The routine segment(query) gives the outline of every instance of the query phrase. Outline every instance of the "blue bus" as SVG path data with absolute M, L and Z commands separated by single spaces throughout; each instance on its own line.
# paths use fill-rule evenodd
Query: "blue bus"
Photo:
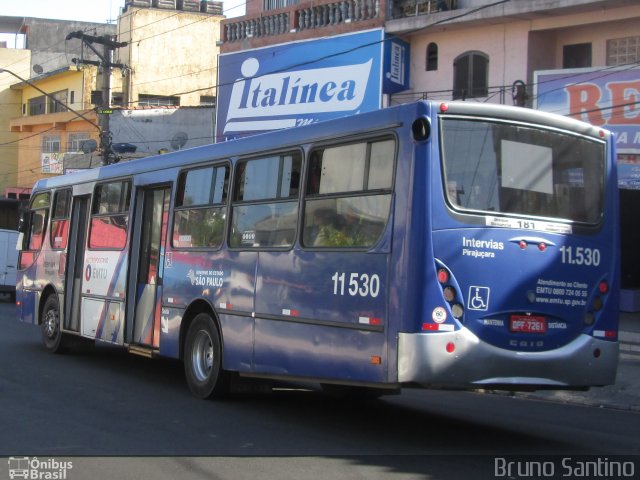
M 483 104 L 421 102 L 42 180 L 35 185 L 24 225 L 19 264 L 17 315 L 24 322 L 41 325 L 44 346 L 58 353 L 74 335 L 121 346 L 135 354 L 181 359 L 190 391 L 201 398 L 224 394 L 234 376 L 314 382 L 349 392 L 392 393 L 404 387 L 527 389 L 548 388 L 564 389 L 608 385 L 615 381 L 618 353 L 619 234 L 614 142 L 610 132 L 571 119 L 527 109 Z

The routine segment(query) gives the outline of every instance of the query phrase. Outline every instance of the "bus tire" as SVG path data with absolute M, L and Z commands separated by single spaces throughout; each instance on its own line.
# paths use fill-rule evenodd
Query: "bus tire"
M 204 399 L 223 396 L 228 389 L 228 375 L 222 368 L 222 346 L 220 336 L 213 320 L 208 313 L 200 313 L 193 320 L 187 332 L 183 361 L 187 383 L 190 390 L 194 396 Z
M 42 315 L 42 321 L 41 325 L 42 331 L 42 340 L 45 347 L 50 353 L 62 353 L 63 349 L 63 334 L 61 330 L 60 320 L 59 305 L 56 296 L 52 294 L 48 296 L 44 304 Z

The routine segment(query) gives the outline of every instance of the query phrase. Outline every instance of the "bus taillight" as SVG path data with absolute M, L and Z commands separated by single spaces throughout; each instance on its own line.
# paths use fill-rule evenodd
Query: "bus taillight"
M 461 319 L 464 313 L 464 309 L 462 305 L 458 303 L 451 305 L 451 307 L 452 313 L 454 317 L 455 318 L 459 320 L 460 319 Z
M 608 284 L 606 281 L 601 281 L 599 285 L 599 289 L 600 293 L 604 294 L 608 292 L 609 289 Z
M 450 303 L 456 298 L 456 292 L 454 288 L 450 286 L 446 286 L 443 291 L 445 300 Z
M 449 353 L 453 353 L 455 350 L 455 344 L 452 342 L 448 342 L 445 347 L 447 352 Z
M 592 310 L 596 312 L 601 310 L 603 306 L 603 302 L 601 298 L 602 297 L 595 297 L 592 302 Z
M 444 269 L 439 269 L 437 273 L 438 281 L 442 284 L 448 282 L 449 278 L 449 273 Z

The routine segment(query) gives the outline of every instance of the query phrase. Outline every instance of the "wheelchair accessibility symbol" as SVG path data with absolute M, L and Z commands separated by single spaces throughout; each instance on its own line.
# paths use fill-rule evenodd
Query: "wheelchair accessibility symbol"
M 471 286 L 469 289 L 468 302 L 468 307 L 470 310 L 487 311 L 489 302 L 490 289 L 489 287 L 475 286 Z

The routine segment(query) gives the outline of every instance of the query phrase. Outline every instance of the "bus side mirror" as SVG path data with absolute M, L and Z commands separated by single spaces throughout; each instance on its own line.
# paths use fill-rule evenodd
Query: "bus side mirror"
M 431 127 L 429 119 L 425 117 L 420 117 L 413 122 L 411 128 L 412 136 L 415 141 L 423 141 L 427 140 L 430 136 L 431 131 Z

